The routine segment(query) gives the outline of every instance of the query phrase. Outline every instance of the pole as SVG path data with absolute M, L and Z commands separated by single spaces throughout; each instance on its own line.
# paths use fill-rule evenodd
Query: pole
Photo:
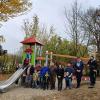
M 48 51 L 46 51 L 46 66 L 48 66 Z
M 40 46 L 40 53 L 39 55 L 41 58 L 42 54 L 42 46 Z M 41 60 L 39 61 L 40 63 L 41 66 Z
M 51 52 L 50 55 L 50 64 L 52 64 L 52 56 L 53 52 Z
M 35 66 L 36 62 L 35 64 L 36 58 L 36 44 L 35 42 L 34 53 L 34 68 Z

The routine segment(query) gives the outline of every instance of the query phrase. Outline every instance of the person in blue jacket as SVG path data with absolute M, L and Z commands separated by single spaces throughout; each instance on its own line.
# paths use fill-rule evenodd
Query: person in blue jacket
M 40 72 L 40 81 L 41 83 L 40 84 L 42 89 L 44 89 L 44 90 L 49 88 L 49 81 L 50 75 L 50 71 L 49 67 L 45 64 L 44 65 L 41 69 Z
M 74 65 L 75 73 L 77 81 L 77 87 L 75 88 L 80 88 L 80 85 L 83 71 L 84 65 L 83 61 L 79 58 L 78 57 Z
M 71 89 L 72 87 L 72 78 L 74 71 L 73 67 L 71 63 L 68 63 L 67 66 L 64 71 L 64 75 L 66 84 L 66 88 L 67 88 Z

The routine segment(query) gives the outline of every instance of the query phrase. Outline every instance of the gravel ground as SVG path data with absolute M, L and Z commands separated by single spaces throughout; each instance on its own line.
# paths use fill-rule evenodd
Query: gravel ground
M 88 86 L 87 82 L 82 82 L 82 84 L 81 88 L 77 89 L 74 88 L 70 90 L 66 90 L 64 89 L 65 87 L 63 86 L 63 90 L 61 92 L 57 91 L 57 87 L 56 86 L 56 90 L 44 90 L 46 91 L 39 89 L 26 88 L 15 86 L 14 84 L 10 87 L 6 93 L 0 94 L 0 100 L 100 100 L 100 81 L 97 81 L 97 83 L 95 87 L 96 88 L 93 88 L 89 89 Z
M 54 94 L 58 92 L 57 90 L 52 91 L 50 90 L 45 90 L 45 91 L 40 89 L 36 89 L 28 88 L 19 87 L 17 88 L 9 89 L 11 90 L 6 93 L 0 94 L 0 100 L 39 100 L 38 98 L 40 98 L 40 100 L 41 100 L 45 99 L 43 98 L 45 97 L 49 95 L 50 95 Z

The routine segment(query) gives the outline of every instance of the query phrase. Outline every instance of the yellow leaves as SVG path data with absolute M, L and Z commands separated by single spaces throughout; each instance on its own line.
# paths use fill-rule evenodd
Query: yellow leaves
M 22 1 L 20 0 L 11 0 L 10 5 L 13 6 L 19 6 L 23 5 L 23 3 L 19 1 Z
M 31 0 L 9 0 L 9 3 L 8 1 L 4 2 L 0 2 L 0 21 L 5 21 L 3 20 L 7 19 L 12 16 L 16 16 L 20 14 L 21 13 L 22 13 L 30 8 L 31 4 L 29 1 Z

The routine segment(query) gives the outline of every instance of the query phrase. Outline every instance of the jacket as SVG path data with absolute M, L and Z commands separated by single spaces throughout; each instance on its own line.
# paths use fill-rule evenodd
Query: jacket
M 63 68 L 59 68 L 59 66 L 56 70 L 57 78 L 63 78 L 64 76 L 64 69 Z
M 40 77 L 46 76 L 45 75 L 48 71 L 49 76 L 50 74 L 50 70 L 48 66 L 45 66 L 41 68 L 40 73 Z

